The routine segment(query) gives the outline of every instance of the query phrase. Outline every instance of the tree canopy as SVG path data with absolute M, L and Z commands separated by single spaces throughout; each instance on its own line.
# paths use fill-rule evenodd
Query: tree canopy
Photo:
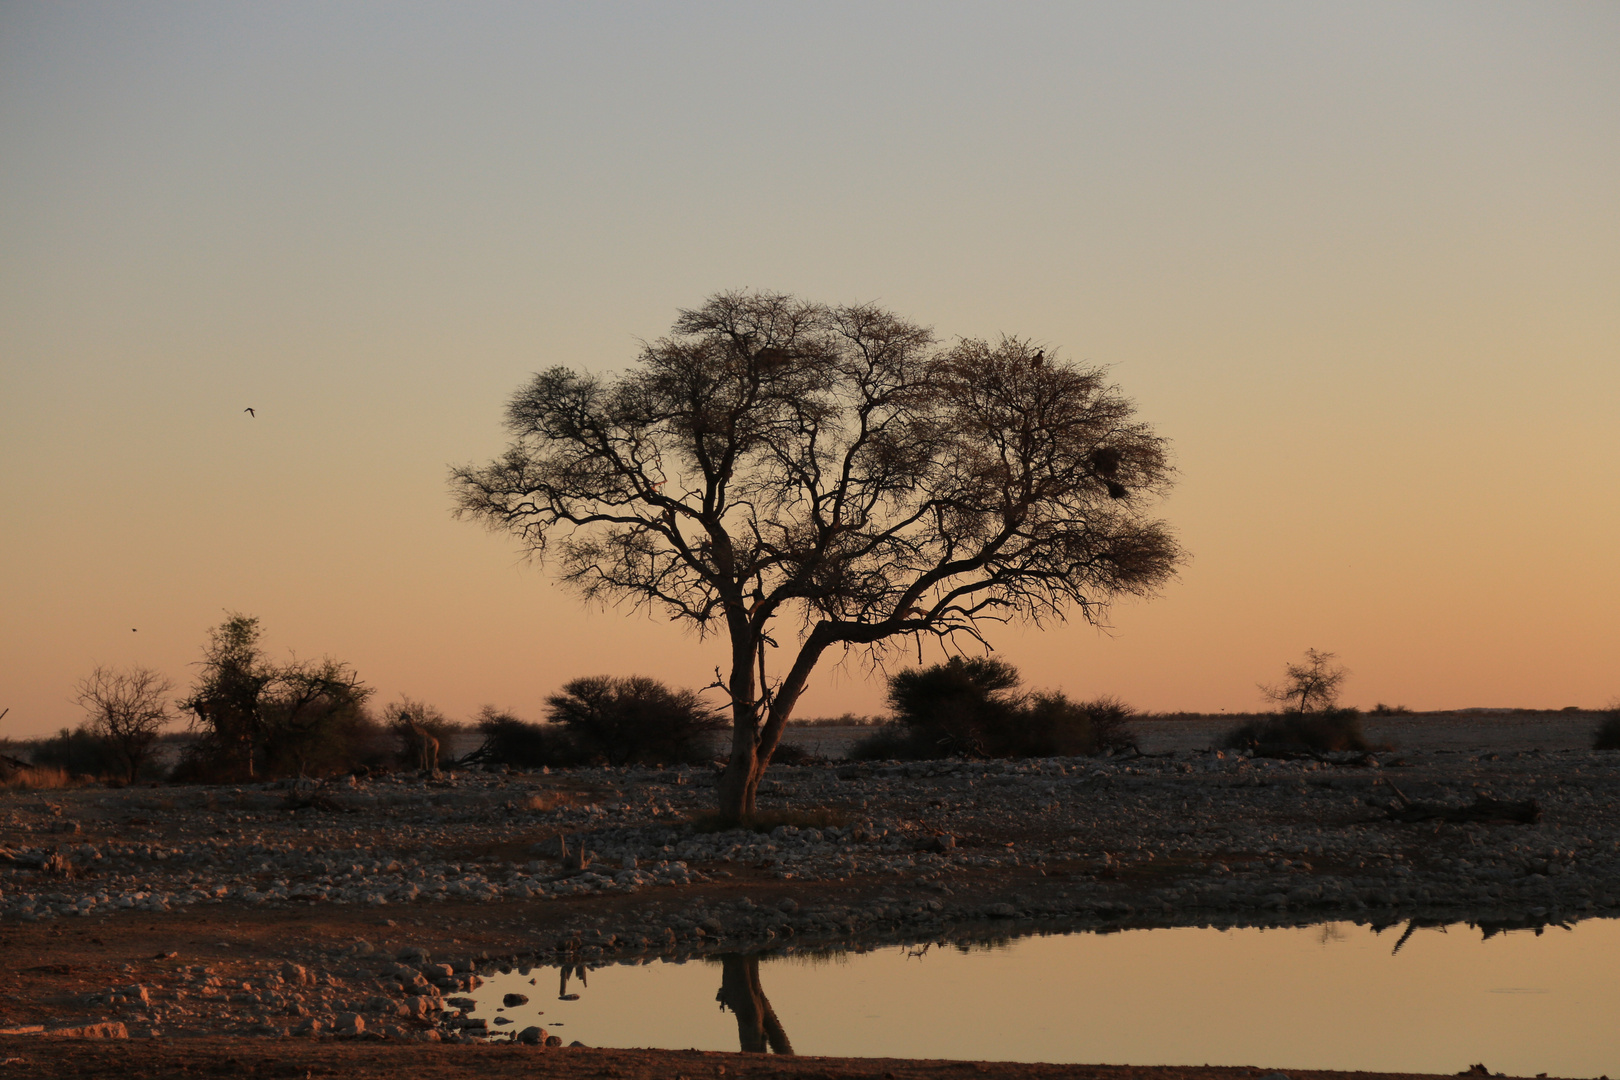
M 609 378 L 553 366 L 517 391 L 506 412 L 512 444 L 496 461 L 451 472 L 458 512 L 514 534 L 587 599 L 646 605 L 728 641 L 733 750 L 721 786 L 721 812 L 737 817 L 752 812 L 755 789 L 813 668 L 829 648 L 874 650 L 925 638 L 983 645 L 990 625 L 1079 615 L 1095 622 L 1118 595 L 1149 595 L 1172 575 L 1183 555 L 1167 526 L 1149 512 L 1172 478 L 1166 448 L 1100 368 L 1060 360 L 1020 338 L 940 344 L 931 331 L 872 305 L 827 306 L 779 294 L 729 291 L 679 315 L 669 336 L 644 345 L 631 370 Z

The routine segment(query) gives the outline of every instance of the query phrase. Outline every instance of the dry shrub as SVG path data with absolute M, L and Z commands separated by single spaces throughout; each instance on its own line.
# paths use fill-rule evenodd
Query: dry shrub
M 55 736 L 35 742 L 30 749 L 29 758 L 35 766 L 59 769 L 73 776 L 95 779 L 123 772 L 123 765 L 111 745 L 85 724 L 75 729 L 62 728 Z
M 1295 753 L 1351 751 L 1368 751 L 1376 748 L 1367 741 L 1361 727 L 1361 713 L 1352 707 L 1315 712 L 1274 714 L 1243 724 L 1229 732 L 1224 741 L 1226 748 L 1251 750 L 1263 756 L 1285 755 Z
M 772 756 L 772 763 L 787 766 L 805 766 L 825 763 L 826 759 L 796 744 L 784 743 L 779 743 Z
M 1620 750 L 1620 704 L 1606 713 L 1594 732 L 1593 750 Z

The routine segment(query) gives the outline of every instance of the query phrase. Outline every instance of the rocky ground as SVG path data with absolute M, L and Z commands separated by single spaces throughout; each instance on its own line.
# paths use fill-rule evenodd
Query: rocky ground
M 1083 927 L 1296 922 L 1339 919 L 1532 925 L 1620 912 L 1620 754 L 1578 751 L 1539 730 L 1484 726 L 1469 750 L 1448 730 L 1429 747 L 1409 736 L 1398 752 L 1281 761 L 1173 745 L 1158 756 L 773 768 L 761 802 L 784 821 L 769 834 L 702 830 L 715 776 L 709 769 L 594 769 L 537 774 L 474 773 L 214 788 L 174 786 L 0 794 L 0 951 L 11 960 L 0 985 L 0 1029 L 146 1037 L 343 1036 L 361 1040 L 479 1042 L 491 1033 L 467 995 L 495 969 L 540 960 L 595 964 L 651 957 L 963 939 Z M 1472 805 L 1477 795 L 1537 804 L 1537 822 L 1412 820 L 1412 803 L 1444 813 Z M 562 1040 L 536 1028 L 519 1034 L 532 1045 Z

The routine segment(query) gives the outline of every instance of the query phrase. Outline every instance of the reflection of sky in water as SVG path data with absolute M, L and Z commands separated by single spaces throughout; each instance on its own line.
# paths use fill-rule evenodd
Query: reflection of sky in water
M 1026 938 L 997 949 L 885 950 L 827 958 L 764 957 L 757 984 L 797 1053 L 818 1055 L 922 1057 L 1159 1065 L 1192 1064 L 1455 1073 L 1478 1061 L 1509 1075 L 1620 1075 L 1620 920 L 1587 920 L 1569 930 L 1517 931 L 1482 940 L 1477 928 L 1418 928 L 1392 953 L 1405 927 L 1374 931 L 1351 923 L 1287 929 L 1176 929 Z M 560 971 L 555 967 L 491 977 L 477 993 L 481 1017 L 510 1016 L 509 1033 L 537 1021 L 565 1040 L 605 1046 L 738 1050 L 738 1018 L 716 1003 L 725 972 L 718 961 L 611 966 L 571 975 L 567 988 L 578 1000 L 558 1001 Z M 527 994 L 531 1003 L 497 1013 L 504 993 Z

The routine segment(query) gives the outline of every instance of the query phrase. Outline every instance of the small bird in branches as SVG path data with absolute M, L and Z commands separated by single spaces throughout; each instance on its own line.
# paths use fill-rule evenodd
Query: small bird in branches
M 1038 369 L 1042 367 L 1045 359 L 1044 354 L 1044 349 L 1038 349 L 1031 359 L 1031 367 Z

